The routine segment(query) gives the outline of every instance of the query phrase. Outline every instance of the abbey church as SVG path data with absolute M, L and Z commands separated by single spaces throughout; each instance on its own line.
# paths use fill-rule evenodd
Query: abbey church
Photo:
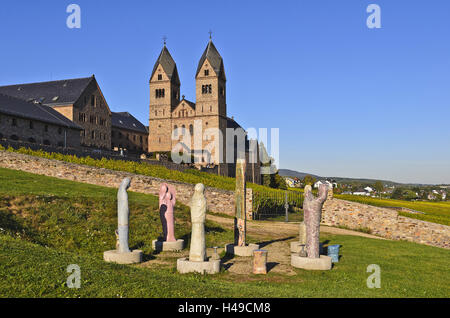
M 189 132 L 190 137 L 194 135 L 194 130 L 201 127 L 194 125 L 201 125 L 202 132 L 220 130 L 221 134 L 225 140 L 227 128 L 241 128 L 239 124 L 232 118 L 227 117 L 226 88 L 226 77 L 223 59 L 210 39 L 198 63 L 195 77 L 196 85 L 196 102 L 190 101 L 180 94 L 180 81 L 176 64 L 165 44 L 154 66 L 150 79 L 150 97 L 149 138 L 148 142 L 149 152 L 170 152 L 180 141 L 176 135 Z M 223 140 L 218 148 L 220 153 L 215 153 L 216 149 L 212 150 L 208 159 L 201 154 L 197 161 L 201 164 L 211 163 L 218 166 L 222 175 L 233 176 L 234 165 L 225 163 L 227 141 Z M 188 151 L 194 155 L 200 153 L 207 148 L 218 135 L 203 138 L 198 146 L 194 141 L 189 145 L 185 145 Z M 249 173 L 259 179 L 259 165 L 249 166 Z M 246 140 L 247 160 L 248 158 L 248 140 Z

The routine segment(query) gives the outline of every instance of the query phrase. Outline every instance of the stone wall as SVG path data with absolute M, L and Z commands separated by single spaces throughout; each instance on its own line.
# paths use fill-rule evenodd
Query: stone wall
M 88 166 L 75 164 L 16 153 L 4 151 L 0 151 L 0 167 L 17 170 L 69 180 L 103 186 L 117 188 L 124 177 L 131 177 L 132 181 L 130 191 L 139 192 L 149 194 L 158 195 L 160 184 L 166 182 L 173 185 L 176 189 L 177 200 L 184 204 L 188 205 L 193 194 L 195 185 L 181 182 L 163 180 L 158 178 L 152 177 Z M 209 211 L 217 213 L 222 213 L 234 216 L 235 210 L 235 202 L 234 191 L 230 191 L 207 187 L 205 193 Z M 246 209 L 248 218 L 252 217 L 252 190 L 247 188 L 247 202 Z
M 398 212 L 392 209 L 376 207 L 354 202 L 346 201 L 329 197 L 324 205 L 322 215 L 322 223 L 326 225 L 335 226 L 345 226 L 351 229 L 370 229 L 371 233 L 377 235 L 390 239 L 397 240 L 404 240 L 450 249 L 450 227 L 448 226 L 405 217 L 398 215 Z
M 21 141 L 31 143 L 37 145 L 48 145 L 56 147 L 62 147 L 66 144 L 67 147 L 80 147 L 80 130 L 72 128 L 67 128 L 63 125 L 59 125 L 33 120 L 23 118 L 16 116 L 12 116 L 4 114 L 0 114 L 0 140 Z

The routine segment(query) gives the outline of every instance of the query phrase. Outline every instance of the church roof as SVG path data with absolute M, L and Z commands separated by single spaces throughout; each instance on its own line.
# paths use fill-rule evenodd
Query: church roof
M 146 134 L 148 131 L 146 127 L 144 125 L 128 112 L 112 112 L 111 120 L 111 124 L 112 126 L 117 128 L 130 130 Z
M 203 64 L 206 59 L 208 60 L 211 66 L 214 70 L 216 73 L 218 77 L 223 77 L 221 78 L 225 79 L 225 74 L 224 69 L 223 60 L 221 56 L 212 41 L 213 40 L 210 40 L 206 48 L 201 57 L 197 68 L 196 75 L 197 77 Z
M 160 63 L 164 71 L 167 75 L 173 84 L 174 83 L 180 85 L 180 82 L 177 70 L 176 64 L 166 46 L 164 44 L 164 46 L 155 64 L 150 78 L 152 78 L 157 69 L 157 68 Z
M 15 116 L 27 119 L 35 120 L 60 126 L 81 130 L 82 128 L 52 108 L 48 106 L 37 103 L 31 103 L 21 99 L 14 97 L 0 94 L 0 112 L 8 115 Z
M 51 106 L 54 105 L 71 104 L 75 103 L 84 91 L 91 81 L 96 78 L 92 75 L 91 77 L 72 79 L 33 83 L 4 86 L 0 86 L 0 93 L 18 98 L 27 101 L 36 101 L 42 104 Z

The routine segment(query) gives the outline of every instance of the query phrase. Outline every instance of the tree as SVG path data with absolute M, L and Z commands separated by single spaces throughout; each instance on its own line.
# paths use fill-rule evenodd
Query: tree
M 380 181 L 376 181 L 373 186 L 379 196 L 381 197 L 381 193 L 384 191 L 384 187 L 382 182 Z
M 302 184 L 303 182 L 304 186 L 309 185 L 313 186 L 316 182 L 316 178 L 315 178 L 310 175 L 306 175 L 302 181 Z

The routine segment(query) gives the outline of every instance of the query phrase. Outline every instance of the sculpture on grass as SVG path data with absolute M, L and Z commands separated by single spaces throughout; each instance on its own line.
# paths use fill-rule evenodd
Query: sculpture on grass
M 170 186 L 165 183 L 163 183 L 160 188 L 159 197 L 159 203 L 160 217 L 162 225 L 163 233 L 163 241 L 172 242 L 176 241 L 174 234 L 174 209 L 176 201 L 176 192 L 174 188 Z
M 320 224 L 323 205 L 327 198 L 327 194 L 328 186 L 323 184 L 319 188 L 319 194 L 317 198 L 312 194 L 312 189 L 310 185 L 306 185 L 304 192 L 304 200 L 303 204 L 304 216 L 304 223 L 306 230 L 306 254 L 305 256 L 304 246 L 300 244 L 301 250 L 297 253 L 291 254 L 291 265 L 298 268 L 313 270 L 330 270 L 332 266 L 331 257 L 324 255 L 320 255 Z M 301 228 L 300 239 L 304 238 L 304 233 Z
M 192 228 L 191 237 L 191 244 L 188 258 L 181 258 L 177 260 L 177 268 L 178 272 L 183 274 L 185 273 L 196 272 L 204 274 L 217 274 L 220 270 L 220 259 L 216 250 L 212 257 L 208 259 L 206 253 L 205 222 L 206 218 L 207 202 L 204 194 L 205 188 L 203 184 L 200 183 L 195 186 L 193 195 L 190 203 Z
M 195 191 L 190 203 L 191 209 L 191 216 L 192 228 L 191 243 L 189 257 L 189 261 L 195 261 L 202 262 L 206 260 L 206 249 L 205 232 L 206 208 L 206 199 L 204 195 L 204 184 L 197 184 L 195 187 Z
M 320 220 L 321 222 L 322 208 L 324 203 L 327 197 L 328 186 L 323 184 L 319 188 L 319 193 L 317 199 L 312 193 L 312 189 L 310 185 L 305 186 L 303 207 L 304 213 L 304 220 L 306 228 L 306 247 L 307 257 L 312 258 L 319 258 L 320 255 L 319 250 Z
M 127 191 L 131 184 L 131 179 L 127 177 L 122 180 L 117 195 L 117 199 L 118 227 L 115 232 L 116 240 L 116 250 L 104 251 L 104 260 L 108 262 L 114 262 L 122 264 L 127 264 L 138 263 L 142 261 L 142 251 L 138 250 L 129 251 L 129 215 L 128 196 Z
M 246 160 L 240 157 L 236 162 L 236 175 L 235 198 L 235 207 L 234 230 L 234 244 L 226 244 L 225 249 L 227 254 L 242 256 L 253 256 L 253 251 L 259 249 L 259 244 L 247 244 L 246 241 Z
M 162 237 L 152 241 L 152 245 L 154 250 L 158 252 L 163 251 L 178 251 L 183 249 L 184 244 L 184 240 L 175 238 L 175 227 L 174 210 L 176 202 L 176 192 L 174 187 L 166 183 L 162 183 L 160 187 L 159 196 L 159 214 L 162 226 Z

